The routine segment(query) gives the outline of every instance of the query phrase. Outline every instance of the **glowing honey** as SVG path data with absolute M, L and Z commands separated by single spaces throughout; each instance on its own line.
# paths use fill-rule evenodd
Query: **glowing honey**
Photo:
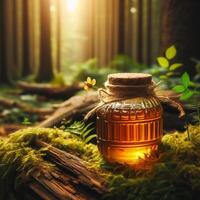
M 148 155 L 152 150 L 156 150 L 163 133 L 162 116 L 162 108 L 158 99 L 154 96 L 149 95 L 149 96 L 133 98 L 125 100 L 110 103 L 106 104 L 99 109 L 97 113 L 97 138 L 99 151 L 100 151 L 104 158 L 110 162 L 115 162 L 131 164 L 137 164 L 141 158 L 144 158 L 146 154 Z

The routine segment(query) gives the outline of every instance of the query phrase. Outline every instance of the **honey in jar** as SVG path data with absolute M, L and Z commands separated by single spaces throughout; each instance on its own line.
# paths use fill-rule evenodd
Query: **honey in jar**
M 162 108 L 159 100 L 154 93 L 155 85 L 152 80 L 152 76 L 148 74 L 138 73 L 119 73 L 108 75 L 108 79 L 105 84 L 106 90 L 104 90 L 105 96 L 102 97 L 103 103 L 97 111 L 97 141 L 99 150 L 102 155 L 107 161 L 112 162 L 131 164 L 138 164 L 145 156 L 150 154 L 152 150 L 156 150 L 163 133 L 162 116 Z

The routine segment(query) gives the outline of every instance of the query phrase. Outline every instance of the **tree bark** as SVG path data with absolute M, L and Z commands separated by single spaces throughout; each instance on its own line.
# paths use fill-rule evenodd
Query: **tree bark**
M 184 64 L 184 68 L 182 70 L 187 72 L 192 75 L 195 75 L 196 70 L 195 69 L 195 64 L 191 60 L 192 57 L 200 59 L 200 53 L 199 49 L 200 45 L 200 19 L 200 1 L 194 0 L 168 0 L 163 2 L 163 10 L 161 39 L 160 53 L 163 54 L 164 52 L 169 46 L 174 45 L 177 47 L 178 53 L 176 59 L 175 57 L 175 62 L 180 62 Z
M 30 48 L 29 31 L 29 14 L 28 7 L 29 1 L 25 0 L 23 0 L 23 5 L 22 3 L 23 9 L 23 28 L 23 51 L 22 55 L 23 61 L 22 72 L 22 76 L 26 76 L 30 74 L 31 73 L 30 60 Z
M 57 64 L 56 69 L 57 67 L 58 72 L 61 72 L 61 61 L 60 63 L 61 57 L 61 44 L 60 46 L 61 40 L 61 19 L 62 5 L 61 0 L 57 0 L 57 17 L 56 15 L 57 19 Z
M 1 0 L 0 3 L 0 29 L 1 27 L 0 36 L 0 83 L 5 83 L 10 81 L 9 75 L 7 69 L 7 44 L 6 39 L 7 41 L 7 35 L 6 20 L 7 19 L 6 16 L 6 0 Z
M 48 160 L 56 166 L 51 170 L 47 170 L 42 168 L 42 166 L 37 169 L 31 174 L 30 181 L 27 185 L 28 190 L 25 192 L 27 199 L 33 199 L 34 195 L 36 199 L 47 200 L 93 200 L 100 199 L 107 190 L 104 178 L 95 171 L 89 168 L 89 164 L 78 157 L 67 152 L 62 151 L 41 141 L 36 141 L 35 145 L 40 148 L 44 148 L 48 149 L 44 152 L 46 153 L 45 160 Z
M 49 81 L 53 79 L 54 75 L 54 71 L 52 61 L 51 42 L 51 27 L 50 4 L 50 0 L 44 0 L 40 1 L 40 64 L 36 79 L 39 81 Z
M 124 54 L 125 52 L 125 44 L 124 46 L 125 42 L 125 10 L 126 12 L 125 8 L 125 4 L 126 4 L 125 0 L 120 0 L 119 3 L 119 20 L 118 18 L 119 24 L 118 28 L 119 34 L 119 54 Z

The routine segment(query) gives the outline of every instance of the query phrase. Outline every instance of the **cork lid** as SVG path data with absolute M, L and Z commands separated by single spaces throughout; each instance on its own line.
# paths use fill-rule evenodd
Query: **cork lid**
M 152 75 L 144 73 L 114 73 L 116 74 L 112 74 L 108 75 L 108 84 L 115 85 L 143 85 L 147 85 L 152 83 Z

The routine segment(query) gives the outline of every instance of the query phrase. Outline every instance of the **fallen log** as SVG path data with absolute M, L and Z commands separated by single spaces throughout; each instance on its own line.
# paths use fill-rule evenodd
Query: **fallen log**
M 1 105 L 8 108 L 14 108 L 12 107 L 18 108 L 24 111 L 25 112 L 36 114 L 45 115 L 51 114 L 54 110 L 53 108 L 36 108 L 32 107 L 29 105 L 25 103 L 19 101 L 8 99 L 9 98 L 0 97 L 0 105 Z
M 97 172 L 93 170 L 89 167 L 89 164 L 78 157 L 67 152 L 62 151 L 41 141 L 36 141 L 35 146 L 41 148 L 46 147 L 47 150 L 44 152 L 46 153 L 45 160 L 48 160 L 56 166 L 51 170 L 46 170 L 41 168 L 37 168 L 30 176 L 30 178 L 26 194 L 27 199 L 33 199 L 33 196 L 38 197 L 34 199 L 45 200 L 95 200 L 100 199 L 107 190 L 106 185 L 105 179 Z
M 86 114 L 86 113 L 97 105 L 98 101 L 98 96 L 97 92 L 92 91 L 82 95 L 79 95 L 71 97 L 71 98 L 59 105 L 58 109 L 47 119 L 38 125 L 40 127 L 53 127 L 59 123 L 63 120 L 68 120 L 72 118 L 74 116 Z
M 74 117 L 75 116 L 82 116 L 85 114 L 97 105 L 99 101 L 97 92 L 89 92 L 83 95 L 79 95 L 72 97 L 66 101 L 58 105 L 58 108 L 50 117 L 39 124 L 39 127 L 53 127 L 60 123 L 63 120 L 68 120 Z M 179 130 L 183 130 L 184 128 L 184 123 L 185 125 L 184 119 L 178 117 L 178 111 L 166 103 L 162 103 L 164 110 L 164 122 L 164 129 L 167 130 L 172 130 L 176 129 Z M 175 93 L 172 91 L 158 91 L 157 94 L 160 95 L 164 96 L 169 97 L 174 100 L 179 101 L 179 96 Z M 170 115 L 170 118 L 173 120 L 168 120 Z
M 17 83 L 17 86 L 24 91 L 22 92 L 24 93 L 35 94 L 42 95 L 53 98 L 68 98 L 74 95 L 83 88 L 81 84 L 75 84 L 67 86 L 54 86 L 51 84 L 37 83 L 33 83 L 23 82 L 21 81 Z

